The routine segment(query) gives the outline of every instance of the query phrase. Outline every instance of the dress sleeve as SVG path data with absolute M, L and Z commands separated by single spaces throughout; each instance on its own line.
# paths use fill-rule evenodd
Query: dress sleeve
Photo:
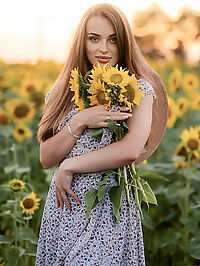
M 54 87 L 54 84 L 48 91 L 45 96 L 45 104 L 48 102 L 50 95 Z
M 138 84 L 144 87 L 141 87 L 137 90 L 141 90 L 145 95 L 149 95 L 151 94 L 153 95 L 153 99 L 154 101 L 157 97 L 155 92 L 151 84 L 148 82 L 142 79 L 138 79 Z

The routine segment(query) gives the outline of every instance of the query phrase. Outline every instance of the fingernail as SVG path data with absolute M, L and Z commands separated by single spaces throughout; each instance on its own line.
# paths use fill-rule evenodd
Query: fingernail
M 124 118 L 125 119 L 126 119 L 130 116 L 127 115 L 122 117 Z
M 129 107 L 125 107 L 125 110 L 129 110 Z
M 128 114 L 127 113 L 128 117 L 132 117 L 132 114 Z

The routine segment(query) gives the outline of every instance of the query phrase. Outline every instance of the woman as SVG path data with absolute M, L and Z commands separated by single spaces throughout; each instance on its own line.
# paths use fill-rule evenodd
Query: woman
M 141 222 L 139 213 L 132 194 L 131 205 L 127 206 L 125 193 L 123 200 L 123 208 L 118 229 L 116 228 L 112 212 L 112 206 L 107 193 L 104 200 L 99 203 L 90 214 L 89 219 L 85 218 L 86 208 L 84 200 L 85 195 L 92 185 L 96 189 L 101 178 L 100 171 L 109 169 L 113 169 L 130 164 L 133 160 L 137 164 L 152 154 L 158 145 L 166 128 L 167 114 L 167 99 L 164 85 L 155 71 L 148 65 L 137 46 L 131 31 L 129 23 L 124 15 L 118 8 L 108 4 L 98 4 L 87 10 L 80 22 L 66 63 L 54 86 L 47 95 L 43 116 L 39 125 L 38 139 L 41 143 L 40 148 L 40 160 L 43 168 L 50 168 L 55 165 L 59 164 L 53 177 L 45 205 L 40 232 L 36 260 L 36 265 L 145 265 L 145 260 Z M 135 107 L 131 114 L 128 108 L 121 107 L 120 111 L 106 110 L 103 105 L 92 107 L 79 112 L 76 105 L 71 101 L 73 94 L 69 88 L 70 71 L 76 67 L 83 74 L 99 63 L 108 67 L 118 65 L 128 69 L 131 73 L 135 73 L 144 95 L 140 106 Z M 130 130 L 119 142 L 111 143 L 112 133 L 107 127 L 107 120 L 117 121 L 126 119 Z M 101 141 L 94 139 L 90 136 L 88 127 L 103 127 L 104 131 Z M 115 177 L 111 176 L 108 184 L 116 184 Z M 144 146 L 147 151 L 142 153 Z

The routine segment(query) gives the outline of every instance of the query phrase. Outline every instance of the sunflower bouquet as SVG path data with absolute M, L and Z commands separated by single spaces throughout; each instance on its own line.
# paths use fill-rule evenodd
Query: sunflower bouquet
M 84 76 L 78 72 L 78 68 L 76 68 L 71 71 L 70 88 L 74 93 L 72 100 L 76 104 L 78 111 L 83 111 L 84 109 L 99 105 L 104 105 L 106 109 L 111 108 L 115 111 L 119 111 L 121 107 L 129 107 L 130 111 L 132 111 L 135 105 L 140 105 L 141 99 L 144 95 L 140 88 L 142 86 L 137 83 L 137 80 L 134 74 L 130 74 L 128 70 L 122 69 L 122 67 L 118 68 L 118 66 L 106 68 L 106 64 L 102 69 L 99 63 L 98 66 L 94 66 L 92 70 L 88 71 L 85 76 Z M 118 223 L 122 209 L 122 199 L 124 192 L 126 192 L 128 204 L 130 205 L 130 194 L 133 190 L 137 206 L 142 216 L 141 201 L 143 200 L 149 208 L 148 203 L 157 204 L 156 198 L 148 183 L 137 174 L 134 163 L 133 161 L 130 165 L 121 167 L 117 169 L 104 171 L 101 172 L 102 178 L 98 185 L 98 189 L 95 189 L 91 186 L 90 190 L 86 193 L 85 200 L 87 208 L 86 217 L 88 217 L 91 211 L 97 204 L 97 203 L 105 198 L 107 187 L 111 187 L 109 191 L 109 197 L 113 204 L 113 208 L 112 211 Z M 108 120 L 108 127 L 113 133 L 112 142 L 119 141 L 129 130 L 125 120 L 121 120 L 116 122 Z M 100 140 L 103 133 L 103 128 L 89 128 L 92 137 Z M 115 186 L 107 185 L 109 176 L 114 174 L 119 185 Z

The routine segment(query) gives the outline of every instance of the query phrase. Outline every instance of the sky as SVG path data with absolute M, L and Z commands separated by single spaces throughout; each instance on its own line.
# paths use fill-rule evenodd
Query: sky
M 111 0 L 107 1 L 91 0 L 74 1 L 64 0 L 59 0 L 55 1 L 49 0 L 17 0 L 0 0 L 1 5 L 0 26 L 0 58 L 7 62 L 19 62 L 28 61 L 34 63 L 40 58 L 43 59 L 52 59 L 61 62 L 65 61 L 72 34 L 85 11 L 91 6 L 98 3 L 102 3 L 106 2 L 115 5 L 121 9 L 127 17 L 130 22 L 135 12 L 146 9 L 156 2 L 170 17 L 175 18 L 183 7 L 189 7 L 192 9 L 200 12 L 200 0 L 138 0 Z

